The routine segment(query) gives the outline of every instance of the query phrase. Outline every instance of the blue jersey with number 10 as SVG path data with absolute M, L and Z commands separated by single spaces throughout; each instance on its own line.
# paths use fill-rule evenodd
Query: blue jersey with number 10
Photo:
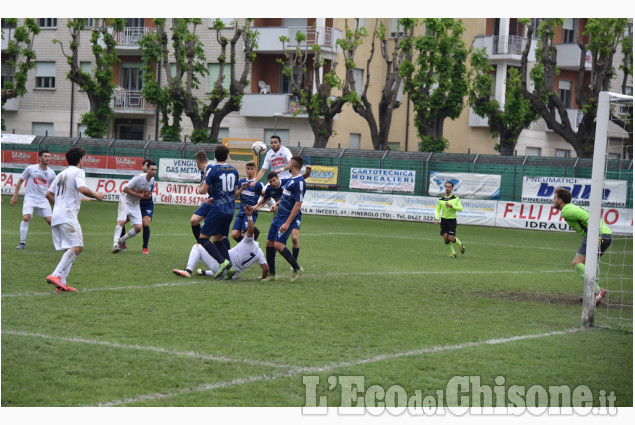
M 208 195 L 213 198 L 213 202 L 209 210 L 233 215 L 235 208 L 235 192 L 239 176 L 237 170 L 232 166 L 228 164 L 217 164 L 210 169 L 205 178 L 205 182 L 209 186 Z
M 306 191 L 306 182 L 302 176 L 297 176 L 286 180 L 278 207 L 278 211 L 277 215 L 281 218 L 285 219 L 288 218 L 296 202 L 303 202 L 303 198 Z M 300 216 L 301 212 L 298 212 L 298 216 Z

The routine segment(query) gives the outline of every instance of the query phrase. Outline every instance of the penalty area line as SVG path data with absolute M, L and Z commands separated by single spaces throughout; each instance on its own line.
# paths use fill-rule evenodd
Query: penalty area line
M 89 288 L 78 289 L 76 294 L 85 293 L 126 290 L 149 289 L 167 287 L 175 287 L 205 284 L 210 284 L 216 282 L 214 279 L 205 280 L 202 276 L 200 280 L 191 280 L 179 282 L 175 282 L 159 283 L 147 285 L 135 285 L 115 287 Z M 306 272 L 304 276 L 313 278 L 357 275 L 370 276 L 376 275 L 381 276 L 389 275 L 393 276 L 404 275 L 436 275 L 440 274 L 447 275 L 448 271 L 377 271 L 373 272 L 340 272 L 316 274 Z M 492 271 L 474 270 L 472 271 L 461 271 L 460 275 L 517 274 L 537 274 L 560 273 L 570 273 L 570 270 L 547 270 L 537 271 L 533 270 L 527 271 Z M 61 294 L 54 291 L 40 292 L 10 293 L 2 294 L 1 298 L 41 296 L 51 296 Z
M 293 377 L 305 373 L 323 373 L 346 367 L 351 367 L 410 356 L 433 354 L 446 351 L 459 350 L 481 346 L 492 345 L 497 345 L 524 340 L 571 334 L 583 330 L 582 328 L 573 328 L 562 331 L 555 331 L 539 334 L 520 335 L 504 338 L 499 338 L 476 342 L 470 342 L 452 345 L 431 347 L 396 353 L 385 354 L 363 359 L 334 363 L 328 365 L 315 367 L 301 367 L 268 375 L 259 375 L 236 379 L 229 381 L 212 383 L 170 392 L 145 394 L 134 397 L 100 403 L 96 406 L 103 407 L 121 406 L 127 404 L 148 401 L 154 401 L 194 393 L 240 385 L 250 384 L 256 382 L 266 382 L 286 377 Z
M 203 360 L 208 360 L 231 363 L 242 363 L 254 366 L 263 366 L 279 368 L 293 368 L 293 366 L 288 364 L 281 364 L 270 362 L 257 360 L 234 358 L 223 356 L 204 354 L 191 351 L 185 351 L 171 350 L 160 347 L 125 344 L 100 340 L 87 339 L 74 337 L 66 337 L 27 332 L 7 330 L 3 329 L 2 334 L 17 336 L 38 338 L 68 342 L 102 346 L 106 347 L 141 351 L 147 351 L 170 355 L 186 357 Z

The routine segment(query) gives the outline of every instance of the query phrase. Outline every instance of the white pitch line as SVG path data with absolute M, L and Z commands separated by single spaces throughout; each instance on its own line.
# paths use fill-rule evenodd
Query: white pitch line
M 191 351 L 183 351 L 171 350 L 160 347 L 132 345 L 106 341 L 78 338 L 65 337 L 26 332 L 6 330 L 2 329 L 2 334 L 27 337 L 32 337 L 76 343 L 80 343 L 94 345 L 99 345 L 109 347 L 142 351 L 146 351 L 205 360 L 209 360 L 232 363 L 242 363 L 255 366 L 264 366 L 280 368 L 293 368 L 293 366 L 288 364 L 281 364 L 270 362 L 255 360 L 234 358 L 222 356 L 203 354 Z
M 165 287 L 176 287 L 189 285 L 210 284 L 216 280 L 201 278 L 203 280 L 191 280 L 176 282 L 159 283 L 148 285 L 137 285 L 114 287 L 88 288 L 78 289 L 76 293 L 84 293 L 127 290 L 146 289 Z M 371 276 L 376 275 L 382 276 L 387 275 L 395 276 L 398 275 L 435 275 L 442 274 L 447 275 L 449 271 L 397 271 L 393 272 L 387 271 L 378 271 L 374 272 L 359 272 L 325 273 L 321 274 L 311 273 L 305 273 L 304 276 L 317 278 L 322 277 L 331 277 L 357 275 Z M 503 270 L 497 271 L 490 271 L 474 270 L 472 271 L 460 271 L 461 275 L 504 274 L 528 274 L 551 273 L 570 273 L 569 270 L 518 271 L 507 271 Z M 46 292 L 5 293 L 0 296 L 3 298 L 60 295 L 54 291 Z
M 187 389 L 178 390 L 172 392 L 145 394 L 130 398 L 100 403 L 96 406 L 119 406 L 138 402 L 158 400 L 188 394 L 239 385 L 243 385 L 255 382 L 261 382 L 272 381 L 284 377 L 292 377 L 304 373 L 324 373 L 344 367 L 351 367 L 409 356 L 432 354 L 446 351 L 459 350 L 487 345 L 496 345 L 505 343 L 553 336 L 564 335 L 580 331 L 583 328 L 574 328 L 563 331 L 556 331 L 539 334 L 522 335 L 505 338 L 492 339 L 478 342 L 471 342 L 446 346 L 438 346 L 403 352 L 386 354 L 363 359 L 330 364 L 318 367 L 304 367 L 296 368 L 274 374 L 254 376 L 227 381 L 207 384 Z

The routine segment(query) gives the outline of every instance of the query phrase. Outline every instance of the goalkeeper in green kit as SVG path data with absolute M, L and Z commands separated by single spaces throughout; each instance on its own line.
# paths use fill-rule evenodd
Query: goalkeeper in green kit
M 572 195 L 570 191 L 560 187 L 555 190 L 553 202 L 553 207 L 561 211 L 561 216 L 567 223 L 570 227 L 583 237 L 582 243 L 577 251 L 572 263 L 572 265 L 584 283 L 585 271 L 585 265 L 587 238 L 587 233 L 589 217 L 589 212 L 579 206 L 571 204 Z M 612 235 L 610 229 L 602 219 L 600 219 L 599 238 L 598 245 L 601 257 L 612 243 Z M 598 305 L 606 293 L 605 289 L 599 287 L 599 283 L 596 283 L 595 305 Z
M 465 246 L 456 236 L 456 229 L 457 225 L 456 216 L 456 211 L 464 211 L 459 197 L 452 193 L 454 186 L 453 182 L 446 182 L 445 187 L 445 195 L 438 200 L 435 212 L 435 225 L 439 223 L 440 217 L 441 229 L 441 235 L 450 252 L 449 258 L 458 258 L 453 245 L 458 244 L 461 253 L 465 254 Z

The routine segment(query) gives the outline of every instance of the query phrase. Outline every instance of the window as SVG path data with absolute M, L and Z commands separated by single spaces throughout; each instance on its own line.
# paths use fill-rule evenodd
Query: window
M 531 147 L 527 147 L 525 150 L 525 155 L 528 156 L 541 156 L 541 148 Z
M 282 26 L 285 27 L 307 27 L 307 19 L 305 18 L 283 18 L 282 22 Z
M 302 64 L 298 64 L 295 68 L 293 73 L 294 77 L 294 81 L 302 87 L 304 86 L 305 82 L 305 75 L 302 68 Z M 291 81 L 289 77 L 284 74 L 282 66 L 281 68 L 280 73 L 282 78 L 281 85 L 281 92 L 286 94 L 291 93 Z
M 618 153 L 607 153 L 607 159 L 612 160 L 617 160 L 621 159 L 620 154 Z
M 629 112 L 632 108 L 632 103 L 629 105 L 621 105 L 620 108 L 620 113 L 623 114 L 629 114 Z M 623 94 L 631 96 L 633 96 L 633 87 L 631 86 L 626 86 Z
M 349 149 L 360 149 L 361 143 L 361 134 L 357 133 L 350 133 L 349 138 Z
M 392 151 L 401 151 L 401 143 L 399 142 L 388 142 L 388 149 Z
M 3 63 L 1 69 L 1 88 L 4 89 L 7 82 L 9 82 L 13 83 L 14 79 L 14 73 L 12 73 L 13 69 L 7 63 Z
M 79 137 L 87 137 L 85 134 L 87 127 L 85 124 L 78 124 L 78 133 L 77 133 Z
M 37 18 L 37 23 L 40 28 L 56 28 L 57 26 L 57 18 Z
M 227 28 L 231 28 L 233 27 L 235 22 L 234 18 L 210 18 L 209 23 L 209 27 L 212 28 L 214 27 L 217 20 L 223 23 L 226 29 Z
M 290 142 L 290 130 L 277 128 L 278 129 L 269 129 L 265 129 L 263 142 L 269 146 L 270 142 L 271 136 L 275 135 L 280 136 L 281 144 L 288 147 Z
M 54 125 L 53 123 L 43 122 L 33 122 L 33 134 L 37 136 L 53 136 Z
M 14 26 L 9 25 L 7 21 L 3 18 L 1 20 L 1 28 L 4 29 L 11 29 L 16 27 Z
M 364 83 L 364 73 L 363 69 L 355 68 L 354 70 L 353 68 L 354 86 L 354 90 L 359 94 L 363 93 Z
M 215 84 L 219 77 L 220 69 L 220 64 L 216 63 L 208 64 L 208 92 L 212 92 Z M 231 76 L 229 70 L 229 66 L 225 66 L 223 72 L 223 80 L 222 85 L 224 89 L 229 90 L 231 82 Z
M 572 82 L 570 81 L 560 80 L 558 84 L 559 84 L 559 96 L 565 105 L 566 108 L 571 108 L 572 94 Z
M 403 37 L 404 33 L 403 32 L 403 28 L 399 26 L 399 18 L 391 18 L 390 21 L 390 26 L 389 37 L 393 38 L 399 36 L 399 37 Z
M 570 151 L 565 149 L 556 149 L 555 152 L 555 156 L 561 158 L 569 158 L 570 156 Z
M 94 27 L 94 18 L 84 18 L 86 22 L 84 26 L 83 27 L 84 30 L 90 29 Z
M 564 18 L 563 29 L 563 43 L 575 43 L 575 36 L 576 18 Z
M 125 18 L 126 22 L 126 27 L 143 28 L 144 26 L 144 18 Z
M 143 86 L 142 76 L 141 65 L 140 63 L 122 63 L 122 70 L 121 87 L 126 90 L 136 91 L 140 91 Z
M 80 70 L 83 72 L 87 74 L 91 74 L 92 67 L 91 62 L 80 62 Z
M 35 87 L 39 89 L 55 89 L 55 62 L 36 62 L 35 70 L 36 82 Z

